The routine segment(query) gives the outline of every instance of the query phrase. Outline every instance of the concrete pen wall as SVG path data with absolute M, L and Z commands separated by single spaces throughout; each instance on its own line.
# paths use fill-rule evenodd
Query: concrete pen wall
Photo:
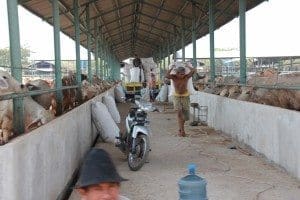
M 244 143 L 251 146 L 256 151 L 263 154 L 269 159 L 281 166 L 294 176 L 300 179 L 300 112 L 276 107 L 237 100 L 219 96 L 202 92 L 197 92 L 196 94 L 191 96 L 191 102 L 196 102 L 203 106 L 208 106 L 208 125 L 216 129 L 224 132 Z
M 0 146 L 0 200 L 51 200 L 56 199 L 71 177 L 74 171 L 87 151 L 90 147 L 96 135 L 92 129 L 91 114 L 91 99 L 83 104 L 77 107 L 65 114 L 34 130 L 29 133 L 25 134 L 14 139 L 4 146 Z M 94 98 L 99 101 L 106 92 Z M 113 94 L 113 88 L 107 92 Z

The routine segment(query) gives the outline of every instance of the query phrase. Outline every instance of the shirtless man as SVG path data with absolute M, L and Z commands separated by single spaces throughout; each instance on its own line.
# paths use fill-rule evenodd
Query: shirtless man
M 179 136 L 185 137 L 184 125 L 185 121 L 189 120 L 190 111 L 189 113 L 190 107 L 190 99 L 189 97 L 190 95 L 187 88 L 188 81 L 192 76 L 196 70 L 196 69 L 187 64 L 186 67 L 190 68 L 190 72 L 187 74 L 185 74 L 185 68 L 183 67 L 177 67 L 176 69 L 174 64 L 166 73 L 166 78 L 173 80 L 175 91 L 173 98 L 174 109 L 177 111 L 177 115 L 179 127 Z M 170 74 L 171 72 L 175 67 L 176 74 Z

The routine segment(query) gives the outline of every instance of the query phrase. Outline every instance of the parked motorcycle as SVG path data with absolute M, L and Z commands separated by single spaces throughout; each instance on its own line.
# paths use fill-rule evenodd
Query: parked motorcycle
M 116 146 L 123 152 L 127 155 L 128 165 L 132 171 L 136 171 L 140 169 L 144 164 L 147 160 L 149 154 L 150 148 L 150 136 L 149 123 L 146 111 L 136 106 L 131 108 L 130 108 L 129 112 L 126 118 L 126 134 L 120 134 L 121 136 L 116 138 L 120 140 Z

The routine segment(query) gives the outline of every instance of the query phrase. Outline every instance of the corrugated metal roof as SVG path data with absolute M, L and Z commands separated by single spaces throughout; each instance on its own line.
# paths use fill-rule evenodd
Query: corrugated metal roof
M 119 60 L 122 60 L 137 54 L 141 57 L 152 57 L 154 52 L 158 52 L 158 47 L 163 44 L 167 44 L 169 40 L 173 41 L 177 37 L 176 49 L 181 49 L 181 38 L 182 19 L 184 19 L 185 25 L 185 40 L 186 44 L 191 43 L 192 13 L 192 4 L 194 4 L 196 9 L 196 38 L 204 37 L 208 32 L 208 0 L 79 0 L 80 10 L 80 14 L 81 44 L 86 47 L 87 45 L 87 35 L 86 8 L 90 10 L 90 21 L 92 38 L 96 37 L 96 27 L 100 30 L 111 51 L 116 55 Z M 218 28 L 235 18 L 238 14 L 239 0 L 215 0 L 215 27 Z M 73 24 L 74 20 L 73 9 L 73 0 L 59 0 L 61 31 L 74 39 L 75 33 Z M 51 0 L 19 0 L 20 4 L 31 12 L 48 22 L 52 25 L 52 7 Z M 247 0 L 247 11 L 264 1 L 262 0 Z M 94 41 L 92 47 L 94 50 Z

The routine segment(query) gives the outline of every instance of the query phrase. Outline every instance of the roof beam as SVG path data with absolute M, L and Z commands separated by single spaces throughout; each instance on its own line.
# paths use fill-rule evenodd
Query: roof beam
M 71 15 L 74 10 L 73 8 L 68 8 L 63 11 L 60 11 L 59 15 L 66 15 L 67 13 L 71 13 Z M 87 2 L 79 5 L 79 8 L 87 6 L 87 5 L 96 2 L 94 1 L 99 1 L 97 0 L 90 0 L 90 2 Z M 53 17 L 52 15 L 44 18 L 47 20 L 51 20 Z M 25 3 L 31 0 L 18 0 L 21 1 L 22 1 L 22 3 L 25 1 L 26 1 Z M 51 4 L 51 1 L 50 2 Z
M 112 47 L 111 45 L 112 49 L 116 49 L 114 48 L 117 47 L 119 45 L 123 44 L 124 42 L 124 44 L 130 41 L 131 41 L 131 37 L 127 39 L 119 42 L 120 43 L 113 44 Z
M 66 4 L 66 3 L 61 0 L 58 0 L 59 8 L 60 6 L 59 10 L 61 10 L 61 8 L 65 10 L 70 10 L 70 9 Z M 64 14 L 67 18 L 72 24 L 72 28 L 73 27 L 74 21 L 74 15 L 72 13 L 68 12 L 65 14 Z M 80 22 L 80 28 L 82 32 L 86 33 L 87 31 L 85 26 Z M 52 3 L 52 1 L 50 0 L 48 0 L 51 5 Z M 50 21 L 49 19 L 48 21 Z M 64 28 L 63 30 L 65 30 Z
M 147 36 L 147 40 L 149 37 L 149 32 L 150 34 L 152 30 L 154 25 L 156 22 L 160 14 L 162 7 L 163 9 L 164 4 L 164 0 L 161 0 L 160 5 L 161 6 L 159 6 L 154 18 L 152 20 L 148 35 Z
M 215 17 L 215 21 L 224 14 L 228 15 L 227 14 L 227 10 L 229 10 L 229 9 L 233 4 L 235 1 L 233 0 L 231 1 L 227 2 L 229 3 L 225 6 L 225 9 L 221 10 L 223 11 L 220 11 L 219 15 Z
M 180 27 L 180 26 L 171 22 L 168 22 L 168 21 L 157 18 L 157 21 L 159 21 L 169 25 L 174 25 L 172 26 Z M 145 16 L 152 19 L 154 19 L 156 18 L 147 14 L 141 13 L 139 13 L 140 15 Z
M 121 9 L 117 9 L 117 15 L 120 20 L 118 20 L 120 26 L 119 27 L 121 31 L 122 35 L 121 34 L 121 39 L 125 38 L 124 37 L 124 33 L 122 23 L 120 12 L 120 10 Z M 119 7 L 119 1 L 117 0 L 115 0 L 115 4 L 117 8 Z
M 139 51 L 140 50 L 146 54 L 148 54 L 149 51 L 153 51 L 152 50 L 151 48 L 144 48 L 146 47 L 142 44 L 138 43 L 134 44 L 139 47 L 140 47 Z M 123 46 L 119 48 L 114 50 L 114 52 L 118 52 L 123 54 L 127 54 L 130 55 L 131 53 L 125 49 L 123 49 L 128 47 L 125 46 Z
M 125 24 L 123 24 L 123 28 L 128 25 L 130 25 L 134 22 L 129 22 Z M 115 31 L 116 30 L 120 28 L 118 27 L 111 29 L 108 30 L 111 32 Z M 106 32 L 108 31 L 104 32 L 102 33 L 104 34 L 108 33 Z
M 141 49 L 144 49 L 153 50 L 154 48 L 148 44 L 142 43 L 144 42 L 137 41 L 135 45 L 141 47 L 143 48 Z M 114 48 L 113 51 L 121 52 L 125 51 L 123 52 L 128 52 L 128 46 L 124 45 L 127 43 L 123 43 L 125 44 L 122 44 L 122 46 Z M 129 40 L 128 42 L 130 42 Z
M 210 11 L 202 9 L 201 12 L 202 12 L 201 15 L 200 14 L 196 22 L 197 27 L 196 25 L 196 30 L 198 30 L 199 26 L 203 24 L 204 23 L 200 23 L 206 16 L 208 19 L 208 14 L 206 14 Z M 202 5 L 204 5 L 208 4 L 208 0 L 206 0 L 204 4 Z M 207 23 L 207 21 L 203 22 L 206 23 Z
M 163 40 L 165 39 L 167 39 L 158 34 L 148 31 L 150 30 L 141 29 L 142 28 L 138 29 L 144 32 L 155 36 Z
M 114 33 L 116 34 L 111 34 L 110 36 L 111 38 L 115 36 L 121 35 L 125 35 L 123 34 L 131 30 L 132 30 L 131 27 L 130 28 L 124 29 L 120 32 Z M 124 37 L 121 36 L 120 38 L 123 40 Z
M 104 21 L 102 17 L 100 15 L 99 18 L 100 19 L 102 24 L 105 24 L 103 25 L 100 27 L 104 27 L 107 31 L 108 35 L 110 35 L 110 33 L 108 31 L 107 24 L 104 23 Z M 94 1 L 93 6 L 97 13 L 101 13 L 100 12 L 98 8 L 95 3 Z M 90 20 L 92 20 L 91 17 Z M 95 20 L 97 19 L 96 17 Z
M 140 44 L 144 45 L 144 46 L 153 50 L 157 49 L 156 48 L 156 46 L 151 45 L 145 42 L 143 42 L 139 40 L 137 40 L 137 43 Z
M 137 0 L 133 11 L 134 15 L 133 16 L 133 22 L 132 31 L 133 29 L 131 36 L 132 39 L 131 44 L 131 52 L 132 54 L 135 53 L 135 38 L 137 37 L 138 31 L 139 23 L 138 23 L 140 20 L 139 10 L 141 10 L 142 4 L 141 5 L 140 0 Z
M 175 35 L 175 33 L 170 31 L 168 31 L 164 29 L 159 28 L 155 26 L 152 26 L 153 28 L 163 32 L 168 33 L 174 35 Z M 138 22 L 144 25 L 149 26 L 149 24 L 142 22 Z
M 142 38 L 137 38 L 137 40 L 139 40 L 143 42 L 148 43 L 150 45 L 157 47 L 159 46 L 160 42 L 158 44 L 157 42 L 158 41 L 152 38 L 154 41 L 148 41 L 147 39 L 147 41 Z M 155 40 L 156 42 L 154 42 Z
M 180 16 L 186 19 L 191 20 L 193 19 L 189 17 L 184 15 L 171 10 L 165 8 L 160 6 L 158 6 L 154 4 L 144 1 L 143 0 L 143 4 L 148 5 L 155 8 L 159 9 L 172 14 L 176 16 L 179 14 L 179 16 Z
M 121 19 L 122 18 L 123 19 L 124 19 L 133 15 L 132 13 L 129 14 L 125 16 L 122 16 L 121 18 L 117 18 L 109 22 L 105 23 L 105 25 L 107 25 L 115 22 Z M 104 27 L 104 25 L 101 25 L 100 28 Z
M 204 5 L 202 3 L 204 2 L 200 0 L 185 0 L 192 3 L 197 4 L 201 6 Z
M 187 6 L 189 3 L 189 2 L 190 1 L 186 0 L 183 5 L 179 8 L 177 13 L 181 14 Z M 174 42 L 173 46 L 174 45 L 176 50 L 178 49 L 177 46 L 177 34 L 175 34 L 174 38 Z M 174 26 L 170 28 L 173 28 L 176 33 L 177 33 L 177 29 L 176 28 L 178 27 Z M 177 20 L 178 15 L 171 21 L 174 22 Z
M 125 4 L 123 5 L 108 11 L 104 12 L 102 12 L 102 13 L 95 16 L 90 19 L 93 19 L 100 17 L 104 17 L 103 16 L 111 13 L 117 10 L 121 10 L 123 8 L 131 5 L 135 3 L 135 1 L 134 1 L 132 2 L 131 2 L 127 4 Z
M 171 22 L 172 23 L 174 23 L 184 10 L 188 4 L 188 1 L 187 1 L 182 5 L 184 6 L 181 6 L 177 12 L 177 14 Z M 172 28 L 175 26 L 172 24 L 174 26 Z M 177 25 L 176 27 L 178 27 Z
M 126 46 L 121 46 L 118 48 L 114 49 L 114 52 L 121 52 L 125 54 L 127 54 L 131 56 L 131 54 L 129 50 L 128 52 L 128 47 Z M 138 43 L 134 44 L 145 52 L 153 51 L 153 49 L 144 45 L 144 44 L 139 43 L 141 42 L 136 42 Z
M 136 41 L 139 41 L 149 45 L 149 46 L 153 46 L 155 49 L 158 45 L 159 44 L 155 44 L 154 42 L 149 42 L 144 40 L 140 38 L 136 38 Z M 123 45 L 132 40 L 130 39 L 132 38 L 128 38 L 127 40 L 120 41 L 119 43 L 112 45 L 112 49 L 116 49 L 119 45 Z
M 18 0 L 18 3 L 21 4 L 26 3 L 31 1 L 33 0 Z

